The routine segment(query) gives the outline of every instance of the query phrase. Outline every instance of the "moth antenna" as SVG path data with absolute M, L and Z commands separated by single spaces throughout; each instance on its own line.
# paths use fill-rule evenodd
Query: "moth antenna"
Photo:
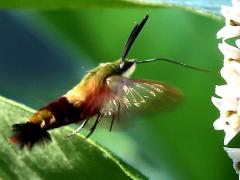
M 179 65 L 183 67 L 184 67 L 195 70 L 203 72 L 213 73 L 217 73 L 217 72 L 209 70 L 196 67 L 192 66 L 179 62 L 165 58 L 152 58 L 154 59 L 149 59 L 140 61 L 136 61 L 136 63 L 145 63 L 157 61 L 163 61 Z
M 140 24 L 135 25 L 135 26 L 130 34 L 124 47 L 124 49 L 122 55 L 122 61 L 125 61 L 123 60 L 127 57 L 129 50 L 130 50 L 132 45 L 137 37 L 141 31 L 147 20 L 149 16 L 147 14 L 143 20 L 142 20 Z

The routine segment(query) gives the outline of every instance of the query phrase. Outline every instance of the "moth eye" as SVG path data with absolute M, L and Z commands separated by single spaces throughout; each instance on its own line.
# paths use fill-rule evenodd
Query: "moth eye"
M 126 63 L 122 61 L 119 66 L 122 70 L 123 68 L 125 64 Z

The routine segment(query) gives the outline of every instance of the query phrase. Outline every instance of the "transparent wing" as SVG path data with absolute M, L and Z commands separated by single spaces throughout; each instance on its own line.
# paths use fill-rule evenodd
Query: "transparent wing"
M 125 121 L 128 120 L 130 115 L 135 114 L 143 116 L 145 115 L 144 111 L 148 108 L 147 114 L 153 115 L 153 112 L 158 112 L 169 108 L 176 105 L 181 99 L 182 95 L 180 91 L 172 87 L 167 84 L 160 82 L 154 81 L 130 79 L 120 76 L 114 76 L 107 79 L 106 87 L 104 87 L 103 93 L 99 93 L 102 95 L 98 95 L 98 102 L 101 104 L 99 113 L 87 136 L 88 137 L 92 134 L 102 118 L 105 119 L 107 124 L 111 121 L 110 127 L 110 131 L 111 131 L 115 120 L 120 121 L 120 126 L 125 127 L 129 126 L 129 121 Z M 87 123 L 89 119 L 86 119 L 75 131 L 67 136 L 68 137 L 73 135 L 80 131 Z
M 130 112 L 136 111 L 140 112 L 144 111 L 144 109 L 148 108 L 153 109 L 156 111 L 161 111 L 159 110 L 167 109 L 178 103 L 181 99 L 182 95 L 180 91 L 164 83 L 155 81 L 142 80 L 138 80 L 130 79 L 119 76 L 115 76 L 107 79 L 107 85 L 110 87 L 111 91 L 110 95 L 103 104 L 101 111 L 104 116 L 110 116 L 114 119 L 118 118 L 119 119 L 122 114 L 127 114 Z

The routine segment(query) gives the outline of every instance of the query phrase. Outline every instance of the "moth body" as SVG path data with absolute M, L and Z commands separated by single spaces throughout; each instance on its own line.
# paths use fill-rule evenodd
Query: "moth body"
M 102 63 L 97 67 L 89 71 L 77 85 L 66 93 L 66 94 L 42 108 L 32 115 L 26 123 L 26 127 L 29 127 L 29 131 L 22 131 L 23 125 L 25 124 L 17 124 L 13 125 L 13 129 L 16 133 L 11 137 L 12 142 L 19 143 L 21 147 L 27 146 L 32 147 L 35 142 L 41 142 L 45 140 L 50 140 L 50 135 L 46 132 L 49 130 L 70 124 L 77 123 L 103 113 L 101 111 L 104 103 L 111 97 L 111 90 L 108 85 L 108 78 L 115 76 L 126 76 L 126 73 L 129 77 L 133 73 L 132 66 L 135 66 L 135 61 L 131 60 L 123 63 L 120 59 L 112 63 Z M 48 138 L 40 137 L 30 137 L 35 135 L 28 132 L 31 131 L 31 127 L 35 127 L 41 131 L 47 131 L 43 134 Z M 21 134 L 27 132 L 29 134 Z M 34 134 L 37 136 L 39 134 Z

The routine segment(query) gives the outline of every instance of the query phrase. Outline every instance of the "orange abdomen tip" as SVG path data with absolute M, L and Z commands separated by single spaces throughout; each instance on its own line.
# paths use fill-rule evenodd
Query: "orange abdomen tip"
M 16 135 L 14 135 L 10 137 L 9 140 L 12 144 L 16 144 L 17 143 L 17 139 Z

